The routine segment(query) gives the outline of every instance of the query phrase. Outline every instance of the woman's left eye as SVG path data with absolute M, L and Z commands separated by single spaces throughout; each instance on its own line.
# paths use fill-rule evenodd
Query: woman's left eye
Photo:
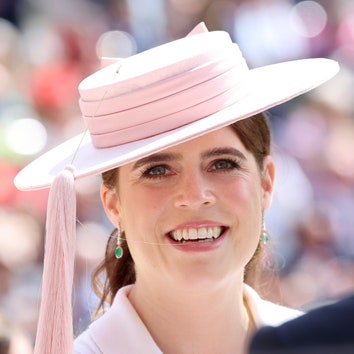
M 228 170 L 232 169 L 239 168 L 239 164 L 236 161 L 225 159 L 221 160 L 218 160 L 213 163 L 211 167 L 212 170 Z

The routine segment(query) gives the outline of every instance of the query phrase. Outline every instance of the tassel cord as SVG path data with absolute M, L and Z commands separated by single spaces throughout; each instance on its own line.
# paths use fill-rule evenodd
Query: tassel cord
M 38 323 L 36 340 L 34 354 L 69 354 L 73 352 L 72 295 L 72 290 L 74 271 L 75 254 L 76 232 L 76 197 L 74 181 L 74 169 L 69 166 L 54 178 L 50 191 L 48 201 L 46 228 L 45 251 L 42 285 L 42 298 Z

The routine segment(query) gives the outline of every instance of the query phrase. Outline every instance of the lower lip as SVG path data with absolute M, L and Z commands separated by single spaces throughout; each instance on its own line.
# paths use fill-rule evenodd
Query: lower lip
M 222 235 L 212 241 L 198 242 L 199 241 L 193 242 L 189 242 L 181 243 L 173 240 L 169 237 L 167 236 L 168 239 L 170 244 L 177 249 L 184 252 L 206 252 L 211 251 L 217 248 L 221 245 L 224 240 L 226 236 L 226 231 L 224 231 Z

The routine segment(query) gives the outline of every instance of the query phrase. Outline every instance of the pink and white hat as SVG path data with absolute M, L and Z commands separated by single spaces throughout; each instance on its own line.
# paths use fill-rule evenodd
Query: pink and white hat
M 201 23 L 186 37 L 154 48 L 122 60 L 117 60 L 83 80 L 79 86 L 81 111 L 87 127 L 86 131 L 51 150 L 28 165 L 16 176 L 15 183 L 20 190 L 31 190 L 49 187 L 55 176 L 69 164 L 75 166 L 75 179 L 96 174 L 125 164 L 158 151 L 215 130 L 280 104 L 308 91 L 325 82 L 338 72 L 338 64 L 333 60 L 318 58 L 285 62 L 249 70 L 239 48 L 224 31 L 207 32 Z
M 83 80 L 79 86 L 81 111 L 87 127 L 86 131 L 56 147 L 38 158 L 23 169 L 15 178 L 15 185 L 22 190 L 32 190 L 51 187 L 48 205 L 46 249 L 43 280 L 42 299 L 36 344 L 36 353 L 70 353 L 72 349 L 71 293 L 74 263 L 75 236 L 75 199 L 74 180 L 87 176 L 98 174 L 131 162 L 177 144 L 184 142 L 251 116 L 287 101 L 316 87 L 333 77 L 339 70 L 338 64 L 333 60 L 318 58 L 285 62 L 253 69 L 249 69 L 239 48 L 225 31 L 208 32 L 203 24 L 199 24 L 187 37 L 167 43 L 125 59 L 110 60 L 110 64 Z

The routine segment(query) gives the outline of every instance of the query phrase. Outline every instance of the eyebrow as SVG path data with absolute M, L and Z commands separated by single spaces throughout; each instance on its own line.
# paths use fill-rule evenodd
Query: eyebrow
M 165 153 L 157 153 L 146 157 L 139 160 L 133 165 L 132 170 L 138 169 L 145 165 L 176 160 L 182 160 L 182 155 L 178 153 Z M 209 158 L 219 156 L 227 155 L 231 155 L 239 158 L 246 161 L 246 157 L 240 150 L 230 147 L 220 147 L 218 148 L 214 148 L 206 151 L 201 154 L 202 158 Z
M 166 162 L 174 160 L 177 160 L 182 158 L 182 154 L 162 153 L 157 153 L 146 157 L 139 160 L 133 165 L 132 170 L 136 170 L 145 165 L 150 164 L 162 162 Z
M 202 154 L 202 157 L 206 157 L 208 158 L 216 156 L 227 155 L 231 155 L 239 158 L 243 160 L 246 160 L 246 156 L 239 150 L 235 148 L 229 147 L 221 147 L 219 148 L 215 148 L 207 151 Z

